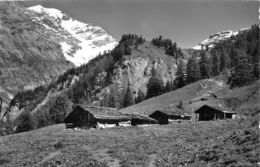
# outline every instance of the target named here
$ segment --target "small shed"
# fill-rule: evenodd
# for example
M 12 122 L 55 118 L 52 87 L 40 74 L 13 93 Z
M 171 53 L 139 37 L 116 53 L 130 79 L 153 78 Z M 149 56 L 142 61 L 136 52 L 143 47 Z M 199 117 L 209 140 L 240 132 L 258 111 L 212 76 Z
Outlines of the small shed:
M 103 127 L 107 127 L 118 126 L 120 122 L 126 122 L 131 120 L 131 117 L 128 116 L 118 112 L 117 108 L 112 108 L 100 107 L 85 105 L 77 105 L 73 107 L 73 111 L 65 118 L 64 122 L 66 123 L 66 127 L 69 128 L 76 128 L 74 127 L 86 128 L 97 127 L 98 125 Z
M 202 121 L 206 121 L 213 120 L 233 118 L 233 117 L 236 113 L 228 110 L 223 107 L 219 106 L 207 105 L 203 105 L 194 111 L 195 115 L 195 120 Z
M 131 125 L 134 126 L 140 125 L 144 125 L 159 124 L 157 123 L 159 122 L 154 119 L 150 118 L 146 116 L 138 115 L 131 115 Z
M 149 115 L 149 117 L 153 118 L 153 119 L 157 120 L 160 125 L 167 124 L 169 123 L 169 116 L 165 113 L 161 111 L 157 110 L 156 111 Z

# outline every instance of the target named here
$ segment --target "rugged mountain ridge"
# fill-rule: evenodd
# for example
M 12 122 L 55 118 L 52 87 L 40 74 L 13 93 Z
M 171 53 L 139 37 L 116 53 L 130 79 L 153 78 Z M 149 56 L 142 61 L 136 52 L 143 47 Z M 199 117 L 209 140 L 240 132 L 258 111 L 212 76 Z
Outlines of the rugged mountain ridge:
M 235 31 L 229 30 L 218 32 L 209 36 L 210 37 L 206 39 L 199 43 L 197 46 L 193 47 L 193 49 L 197 50 L 206 49 L 208 46 L 208 48 L 212 48 L 217 44 L 222 41 L 229 39 L 233 36 L 235 36 L 244 31 L 249 30 L 249 28 L 245 28 L 241 29 L 239 31 Z
M 44 26 L 50 31 L 55 32 L 57 37 L 61 35 L 65 39 L 60 39 L 59 43 L 62 47 L 63 53 L 67 60 L 71 62 L 75 65 L 78 66 L 88 62 L 90 60 L 95 57 L 100 53 L 111 50 L 118 44 L 116 40 L 111 36 L 109 35 L 100 27 L 85 23 L 79 21 L 72 18 L 63 12 L 57 9 L 51 8 L 47 8 L 40 5 L 35 6 L 28 8 L 30 12 L 34 12 L 35 16 L 33 16 L 35 21 Z
M 114 48 L 117 43 L 114 38 L 107 34 L 102 28 L 77 21 L 67 15 L 56 9 L 48 9 L 41 6 L 37 6 L 26 9 L 20 3 L 14 2 L 1 2 L 0 9 L 0 94 L 4 100 L 4 104 L 8 104 L 16 92 L 34 88 L 39 85 L 48 84 L 58 76 L 70 68 L 80 65 L 82 63 L 87 63 L 88 61 L 104 51 Z

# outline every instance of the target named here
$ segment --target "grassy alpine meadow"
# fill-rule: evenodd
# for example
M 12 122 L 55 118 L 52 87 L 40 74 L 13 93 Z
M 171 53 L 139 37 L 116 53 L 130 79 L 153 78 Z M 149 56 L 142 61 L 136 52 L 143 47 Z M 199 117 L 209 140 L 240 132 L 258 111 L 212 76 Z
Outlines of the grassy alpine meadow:
M 71 167 L 75 166 L 90 167 L 156 167 L 193 166 L 253 166 L 257 166 L 259 155 L 259 138 L 258 119 L 254 118 L 245 119 L 195 122 L 184 122 L 167 125 L 140 126 L 136 127 L 119 127 L 103 129 L 78 130 L 66 129 L 64 124 L 60 124 L 47 127 L 28 132 L 0 137 L 0 166 L 5 166 L 9 167 L 18 166 L 50 166 Z

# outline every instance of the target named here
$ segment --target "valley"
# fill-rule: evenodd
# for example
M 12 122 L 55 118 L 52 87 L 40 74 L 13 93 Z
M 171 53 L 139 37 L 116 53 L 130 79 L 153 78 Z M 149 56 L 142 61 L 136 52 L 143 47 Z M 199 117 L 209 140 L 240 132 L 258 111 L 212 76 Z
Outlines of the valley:
M 58 167 L 159 167 L 252 167 L 259 167 L 259 124 L 260 102 L 259 89 L 260 27 L 258 23 L 240 25 L 240 29 L 223 31 L 214 33 L 194 47 L 182 48 L 181 44 L 189 42 L 208 31 L 205 27 L 190 35 L 188 41 L 178 42 L 182 35 L 184 40 L 189 32 L 183 32 L 187 27 L 181 31 L 174 27 L 164 27 L 172 24 L 171 20 L 166 24 L 161 24 L 160 32 L 166 36 L 158 35 L 158 30 L 144 21 L 148 15 L 130 19 L 127 27 L 114 19 L 127 3 L 121 5 L 120 9 L 110 11 L 112 5 L 102 11 L 94 10 L 98 5 L 96 1 L 88 4 L 94 8 L 87 11 L 80 7 L 78 11 L 72 11 L 66 7 L 73 7 L 68 0 L 65 4 L 45 2 L 0 2 L 0 166 L 8 167 L 21 166 Z M 96 17 L 90 19 L 101 19 L 106 26 L 107 19 L 111 22 L 107 28 L 116 38 L 109 34 L 102 28 L 91 23 L 85 23 L 88 11 Z M 145 34 L 132 33 L 122 34 L 118 39 L 118 32 L 130 30 L 138 19 L 142 24 L 141 32 Z M 77 5 L 82 4 L 87 8 L 86 2 L 72 1 Z M 133 15 L 120 14 L 125 19 Z M 127 8 L 140 1 L 135 1 Z M 171 39 L 173 33 L 177 38 Z M 150 5 L 155 3 L 141 2 Z M 177 2 L 169 2 L 179 6 Z M 108 16 L 101 16 L 105 12 Z M 194 26 L 193 21 L 188 24 Z M 164 30 L 171 29 L 171 33 Z M 80 16 L 78 21 L 76 16 Z

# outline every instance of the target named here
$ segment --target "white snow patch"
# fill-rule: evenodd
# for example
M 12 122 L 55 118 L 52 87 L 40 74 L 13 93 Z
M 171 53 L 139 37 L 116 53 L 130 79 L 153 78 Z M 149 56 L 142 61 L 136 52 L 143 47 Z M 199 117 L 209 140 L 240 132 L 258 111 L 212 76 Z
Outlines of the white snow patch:
M 201 50 L 201 46 L 199 45 L 196 46 L 192 48 L 196 50 Z
M 209 38 L 204 40 L 198 45 L 194 47 L 193 48 L 193 49 L 200 50 L 202 49 L 202 46 L 205 50 L 205 48 L 204 46 L 208 46 L 210 48 L 214 47 L 216 43 L 220 42 L 221 41 L 225 40 L 233 36 L 235 36 L 239 34 L 239 33 L 249 29 L 251 28 L 244 28 L 237 31 L 232 31 L 230 30 L 219 32 L 215 34 L 209 36 Z
M 64 41 L 60 42 L 65 58 L 70 61 L 77 66 L 79 66 L 86 63 L 90 60 L 96 57 L 99 53 L 103 53 L 105 51 L 109 51 L 113 49 L 118 43 L 114 38 L 106 33 L 102 28 L 81 22 L 71 18 L 64 13 L 56 9 L 52 8 L 46 8 L 40 5 L 39 5 L 28 8 L 28 9 L 38 13 L 41 13 L 45 15 L 50 16 L 55 18 L 53 22 L 60 25 L 64 31 L 68 32 L 75 38 L 80 41 L 78 44 L 80 49 L 72 52 L 72 46 L 68 42 Z M 51 29 L 51 27 L 44 25 L 46 28 Z M 66 15 L 66 19 L 62 18 Z
M 60 11 L 54 8 L 45 8 L 41 5 L 37 5 L 35 6 L 29 7 L 28 9 L 32 10 L 39 13 L 45 12 L 46 13 L 50 16 L 57 18 L 62 18 L 64 14 Z

